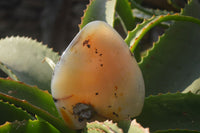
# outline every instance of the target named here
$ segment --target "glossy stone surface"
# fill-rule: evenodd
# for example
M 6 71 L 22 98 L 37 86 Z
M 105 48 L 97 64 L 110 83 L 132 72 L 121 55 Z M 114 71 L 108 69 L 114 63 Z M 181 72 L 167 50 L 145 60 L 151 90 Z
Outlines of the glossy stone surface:
M 85 26 L 76 36 L 62 55 L 60 60 L 57 64 L 52 79 L 51 88 L 53 97 L 55 100 L 56 105 L 63 118 L 70 127 L 76 129 L 80 129 L 84 127 L 87 121 L 113 119 L 115 122 L 139 115 L 143 106 L 145 93 L 143 76 L 133 55 L 124 41 L 114 29 L 104 22 L 98 21 L 94 21 Z

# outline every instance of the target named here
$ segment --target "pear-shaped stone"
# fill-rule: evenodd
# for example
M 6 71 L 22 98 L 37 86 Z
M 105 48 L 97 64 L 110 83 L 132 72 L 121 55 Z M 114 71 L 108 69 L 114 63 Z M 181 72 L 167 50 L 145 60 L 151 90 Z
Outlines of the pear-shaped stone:
M 118 33 L 110 26 L 106 23 L 101 21 L 95 21 L 86 25 L 76 36 L 62 55 L 60 60 L 56 65 L 52 79 L 51 88 L 53 97 L 58 110 L 68 126 L 75 129 L 80 129 L 84 127 L 87 122 L 97 120 L 102 121 L 107 119 L 111 119 L 115 121 L 118 121 L 139 115 L 143 106 L 145 93 L 145 89 L 142 74 L 133 55 L 124 41 Z

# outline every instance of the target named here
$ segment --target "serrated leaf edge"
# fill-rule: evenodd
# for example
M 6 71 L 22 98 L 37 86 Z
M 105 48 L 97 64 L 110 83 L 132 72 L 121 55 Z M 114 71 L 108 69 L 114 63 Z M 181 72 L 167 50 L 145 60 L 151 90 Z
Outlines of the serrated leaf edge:
M 170 14 L 174 14 L 174 12 L 172 11 L 167 11 L 166 9 L 162 10 L 158 9 L 148 8 L 142 6 L 133 0 L 130 0 L 131 4 L 132 5 L 134 5 L 131 7 L 139 10 L 148 15 L 154 16 L 153 15 L 159 16 L 160 15 L 165 15 L 163 14 L 156 14 L 156 11 L 160 11 L 167 12 Z
M 5 38 L 1 38 L 0 41 L 7 39 L 13 39 L 11 38 L 21 39 L 25 39 L 26 40 L 35 42 L 34 45 L 42 46 L 43 48 L 47 48 L 48 51 L 49 49 L 49 51 L 54 53 L 58 55 L 59 56 L 60 56 L 58 52 L 53 51 L 53 48 L 49 48 L 47 44 L 42 44 L 44 43 L 36 40 L 38 39 L 34 39 L 30 37 L 22 36 L 6 36 Z
M 117 123 L 113 123 L 113 121 L 111 120 L 107 120 L 103 122 L 95 121 L 88 123 L 87 124 L 87 130 L 88 130 L 92 129 L 90 130 L 98 129 L 104 131 L 104 129 L 101 129 L 101 125 L 102 126 L 109 130 L 110 132 L 108 133 L 116 133 L 115 129 L 114 129 L 108 125 L 111 124 L 112 124 L 118 128 L 118 133 L 123 133 L 123 130 L 117 126 Z M 90 127 L 88 129 L 88 126 L 92 126 Z M 100 125 L 99 126 L 99 127 L 96 126 Z
M 0 98 L 0 103 L 6 104 L 12 107 L 16 108 L 16 109 L 28 114 L 28 117 L 29 115 L 31 119 L 31 117 L 35 117 L 33 116 L 28 112 L 22 108 L 20 107 L 18 107 L 13 104 L 6 101 L 4 101 L 1 99 Z
M 73 133 L 74 131 L 68 128 L 66 124 L 65 125 L 64 121 L 54 116 L 47 111 L 36 106 L 29 103 L 28 101 L 19 99 L 2 93 L 0 93 L 0 99 L 4 100 L 3 101 L 11 103 L 17 106 L 19 106 L 25 110 L 26 110 L 31 113 L 35 114 L 47 121 L 55 127 L 62 132 L 67 132 L 69 131 Z
M 133 127 L 135 126 L 140 128 L 143 129 L 144 133 L 151 133 L 149 132 L 149 128 L 145 128 L 141 125 L 139 123 L 137 123 L 136 119 L 132 120 L 131 124 L 130 124 L 130 128 L 133 126 Z M 128 133 L 132 133 L 129 130 Z M 130 129 L 129 129 L 130 130 Z
M 89 4 L 86 5 L 86 9 L 84 10 L 83 11 L 83 16 L 81 18 L 81 22 L 78 26 L 79 28 L 79 32 L 83 27 L 82 28 L 83 23 L 83 19 L 84 19 L 86 15 L 86 11 L 89 9 L 89 5 L 90 7 L 95 0 L 89 0 Z
M 12 70 L 7 67 L 4 63 L 0 62 L 0 69 L 4 72 L 11 78 L 16 81 L 19 81 L 18 77 L 14 74 Z

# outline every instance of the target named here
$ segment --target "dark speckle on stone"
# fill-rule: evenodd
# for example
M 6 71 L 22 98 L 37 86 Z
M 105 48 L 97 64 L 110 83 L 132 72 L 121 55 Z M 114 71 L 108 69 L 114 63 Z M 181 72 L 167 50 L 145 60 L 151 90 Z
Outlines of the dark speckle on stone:
M 117 113 L 113 112 L 113 116 L 114 114 L 116 117 L 120 117 L 119 116 Z
M 83 46 L 87 45 L 89 42 L 89 40 L 85 40 L 83 43 Z
M 53 101 L 55 102 L 59 101 L 55 98 L 53 98 Z
M 87 44 L 87 47 L 90 48 L 90 46 L 91 45 Z
M 98 52 L 96 48 L 95 51 L 96 55 Z
M 114 94 L 117 99 L 117 93 L 115 92 Z

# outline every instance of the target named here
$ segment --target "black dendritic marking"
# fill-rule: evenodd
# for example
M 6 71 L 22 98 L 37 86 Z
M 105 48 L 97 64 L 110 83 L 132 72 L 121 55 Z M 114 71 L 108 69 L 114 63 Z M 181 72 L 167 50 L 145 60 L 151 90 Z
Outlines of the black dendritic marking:
M 120 117 L 119 116 L 117 113 L 113 112 L 113 116 L 114 114 L 116 117 Z

